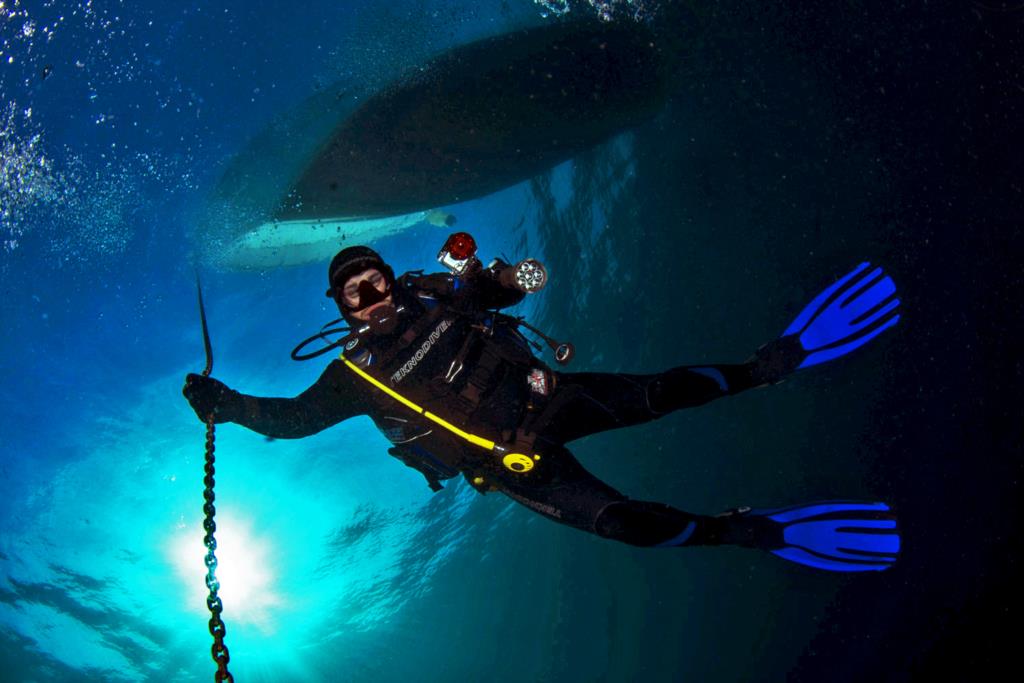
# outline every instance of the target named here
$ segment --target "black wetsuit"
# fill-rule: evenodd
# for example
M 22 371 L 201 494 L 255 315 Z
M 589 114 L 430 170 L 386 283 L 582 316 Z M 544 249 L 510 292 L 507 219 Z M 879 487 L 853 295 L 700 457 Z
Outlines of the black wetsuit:
M 394 287 L 395 304 L 406 307 L 395 332 L 382 336 L 365 335 L 347 349 L 344 356 L 405 397 L 468 432 L 503 444 L 526 438 L 529 452 L 542 456 L 528 472 L 510 471 L 494 454 L 468 442 L 420 416 L 356 374 L 339 359 L 332 362 L 314 385 L 295 398 L 264 398 L 242 395 L 225 417 L 259 433 L 276 438 L 306 437 L 356 415 L 369 415 L 394 446 L 389 452 L 422 472 L 436 491 L 442 480 L 462 474 L 480 491 L 497 490 L 550 519 L 612 539 L 641 546 L 717 543 L 720 524 L 713 518 L 690 514 L 663 504 L 632 500 L 590 474 L 564 446 L 571 441 L 598 432 L 647 422 L 677 409 L 698 405 L 754 386 L 749 365 L 682 367 L 651 375 L 556 372 L 535 357 L 513 323 L 495 310 L 520 302 L 523 293 L 501 287 L 493 274 L 486 271 L 467 283 L 446 274 L 402 276 Z

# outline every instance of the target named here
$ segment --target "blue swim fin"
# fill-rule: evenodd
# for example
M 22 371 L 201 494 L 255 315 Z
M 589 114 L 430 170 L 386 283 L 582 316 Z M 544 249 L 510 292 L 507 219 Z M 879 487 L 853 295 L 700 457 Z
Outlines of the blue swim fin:
M 900 303 L 893 280 L 879 268 L 872 269 L 866 261 L 819 294 L 811 303 L 806 306 L 780 337 L 760 347 L 747 362 L 752 386 L 777 383 L 794 371 L 838 358 L 858 348 L 898 322 L 899 316 L 897 310 Z
M 819 569 L 842 572 L 877 571 L 890 568 L 896 560 L 901 547 L 896 518 L 886 503 L 869 503 L 845 501 L 825 501 L 785 508 L 760 510 L 741 508 L 723 514 L 737 540 L 732 541 L 746 546 L 761 548 L 789 561 Z
M 858 265 L 855 269 L 819 294 L 797 317 L 783 333 L 783 337 L 795 334 L 806 356 L 796 369 L 805 368 L 843 356 L 865 344 L 885 330 L 895 325 L 899 319 L 897 311 L 900 303 L 893 280 L 878 267 L 872 269 L 869 263 L 865 262 Z

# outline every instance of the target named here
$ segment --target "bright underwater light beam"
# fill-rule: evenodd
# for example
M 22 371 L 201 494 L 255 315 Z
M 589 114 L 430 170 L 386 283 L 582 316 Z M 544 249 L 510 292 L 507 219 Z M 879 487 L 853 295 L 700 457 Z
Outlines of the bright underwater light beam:
M 271 541 L 254 535 L 250 521 L 219 514 L 216 534 L 218 563 L 216 575 L 220 583 L 219 595 L 224 603 L 224 618 L 226 622 L 253 624 L 267 635 L 276 631 L 274 609 L 284 603 L 281 595 L 275 591 L 277 572 L 272 559 L 280 553 L 274 552 Z M 185 586 L 188 609 L 205 613 L 208 590 L 205 584 L 206 569 L 203 560 L 206 550 L 202 540 L 202 532 L 182 525 L 179 532 L 169 545 L 169 556 Z

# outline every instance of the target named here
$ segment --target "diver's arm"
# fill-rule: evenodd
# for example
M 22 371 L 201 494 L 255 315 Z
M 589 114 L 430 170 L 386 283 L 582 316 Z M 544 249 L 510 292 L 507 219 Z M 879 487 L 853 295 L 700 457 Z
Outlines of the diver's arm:
M 454 303 L 463 309 L 480 310 L 512 306 L 522 301 L 526 294 L 522 290 L 506 284 L 509 279 L 506 272 L 513 267 L 497 259 L 492 266 L 485 268 L 477 266 L 476 270 L 460 277 L 447 273 L 434 273 L 420 276 L 415 279 L 415 287 L 432 297 Z
M 352 384 L 342 363 L 336 360 L 329 365 L 319 379 L 305 391 L 293 398 L 267 398 L 238 394 L 238 400 L 227 413 L 229 420 L 263 435 L 275 438 L 299 438 L 311 435 L 351 417 L 365 413 L 365 407 L 360 395 Z
M 498 309 L 512 306 L 521 302 L 525 297 L 527 292 L 515 285 L 514 272 L 516 266 L 510 265 L 499 259 L 495 259 L 489 267 L 482 268 L 473 275 L 468 284 L 468 294 L 471 298 L 474 307 L 478 309 Z

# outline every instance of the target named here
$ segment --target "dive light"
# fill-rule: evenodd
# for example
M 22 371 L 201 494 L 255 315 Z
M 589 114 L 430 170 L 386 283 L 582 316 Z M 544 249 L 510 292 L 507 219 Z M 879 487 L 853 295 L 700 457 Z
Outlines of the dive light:
M 479 268 L 481 263 L 476 256 L 477 244 L 472 236 L 465 232 L 457 232 L 450 235 L 439 252 L 436 259 L 454 274 L 461 277 Z M 528 293 L 535 293 L 544 287 L 547 281 L 547 271 L 537 259 L 524 259 L 514 266 L 501 269 L 498 275 L 499 282 L 505 287 L 512 288 Z M 488 268 L 493 269 L 501 262 L 495 259 Z
M 473 237 L 465 232 L 457 232 L 450 235 L 438 254 L 437 260 L 457 276 L 461 276 L 480 265 L 480 261 L 476 257 L 477 246 Z
M 535 259 L 525 259 L 513 267 L 507 268 L 500 273 L 499 280 L 503 285 L 514 288 L 527 293 L 535 293 L 544 287 L 547 281 L 547 273 L 543 265 Z

